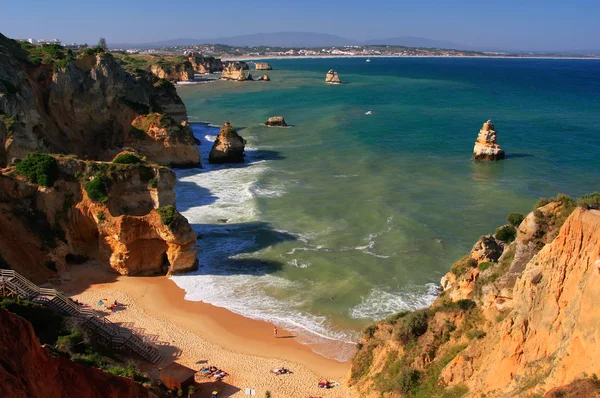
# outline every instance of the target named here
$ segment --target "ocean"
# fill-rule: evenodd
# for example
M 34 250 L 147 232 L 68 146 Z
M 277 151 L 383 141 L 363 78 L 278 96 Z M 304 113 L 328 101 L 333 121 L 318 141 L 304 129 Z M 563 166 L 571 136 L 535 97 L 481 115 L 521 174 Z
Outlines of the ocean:
M 370 64 L 359 58 L 269 60 L 271 82 L 214 82 L 178 87 L 201 149 L 204 169 L 177 170 L 177 206 L 198 233 L 200 270 L 172 278 L 186 293 L 186 300 L 203 301 L 255 319 L 268 321 L 287 329 L 316 352 L 343 362 L 351 358 L 362 327 L 400 311 L 428 306 L 437 296 L 439 280 L 455 261 L 467 253 L 480 235 L 494 232 L 512 211 L 528 213 L 539 197 L 549 197 L 561 192 L 574 196 L 600 190 L 600 60 L 430 58 L 372 58 Z M 247 141 L 245 164 L 212 166 L 206 161 L 212 144 L 223 122 L 230 121 Z M 495 163 L 474 163 L 471 159 L 474 142 L 483 123 L 491 118 L 508 158 Z M 291 128 L 267 128 L 262 124 L 269 116 L 284 116 Z M 339 72 L 343 85 L 324 84 L 325 73 L 332 68 Z

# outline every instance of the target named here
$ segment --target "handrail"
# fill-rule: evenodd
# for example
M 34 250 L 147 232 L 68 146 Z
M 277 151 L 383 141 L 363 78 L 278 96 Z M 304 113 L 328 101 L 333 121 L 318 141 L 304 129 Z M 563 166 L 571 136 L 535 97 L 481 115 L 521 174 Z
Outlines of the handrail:
M 27 298 L 35 296 L 46 305 L 55 306 L 64 312 L 74 312 L 78 317 L 83 318 L 96 326 L 100 331 L 96 330 L 96 334 L 101 332 L 107 335 L 101 338 L 106 338 L 109 342 L 126 347 L 151 361 L 156 362 L 162 358 L 154 346 L 144 343 L 142 338 L 131 330 L 120 327 L 104 317 L 95 310 L 88 308 L 82 308 L 71 300 L 55 289 L 51 288 L 41 288 L 13 270 L 0 269 L 0 275 L 3 281 L 8 284 L 18 295 L 27 297 Z M 58 303 L 53 300 L 57 299 Z

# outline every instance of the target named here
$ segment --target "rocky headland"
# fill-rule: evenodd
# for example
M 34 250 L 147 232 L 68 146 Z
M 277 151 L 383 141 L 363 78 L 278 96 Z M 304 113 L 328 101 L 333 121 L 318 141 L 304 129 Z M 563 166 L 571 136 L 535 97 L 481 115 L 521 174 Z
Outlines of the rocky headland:
M 338 74 L 339 73 L 332 69 L 327 72 L 325 80 L 326 83 L 336 84 L 340 84 L 342 82 L 341 81 Z
M 490 119 L 484 123 L 478 135 L 473 152 L 473 159 L 477 161 L 494 161 L 504 159 L 505 153 L 497 143 L 497 133 Z
M 194 71 L 199 74 L 211 74 L 217 72 L 221 72 L 223 69 L 223 64 L 221 60 L 217 58 L 203 55 L 199 53 L 193 53 L 188 54 L 188 60 L 191 64 Z
M 583 196 L 577 202 L 563 194 L 551 200 L 541 200 L 527 217 L 513 212 L 508 218 L 509 223 L 497 229 L 496 233 L 480 238 L 469 254 L 452 265 L 451 271 L 442 279 L 442 293 L 430 308 L 400 313 L 365 329 L 352 368 L 350 384 L 353 392 L 360 397 L 443 396 L 503 397 L 528 396 L 554 396 L 555 391 L 593 391 L 596 383 L 587 377 L 600 372 L 598 327 L 600 315 L 594 303 L 600 292 L 600 203 L 600 193 Z
M 220 130 L 219 134 L 216 139 L 209 155 L 209 163 L 239 163 L 244 161 L 244 150 L 246 142 L 231 125 L 229 122 L 226 122 Z
M 265 123 L 266 126 L 271 127 L 284 127 L 288 126 L 285 120 L 282 116 L 276 116 L 274 117 L 270 117 Z
M 272 70 L 272 69 L 271 65 L 265 62 L 256 62 L 255 65 L 255 70 Z

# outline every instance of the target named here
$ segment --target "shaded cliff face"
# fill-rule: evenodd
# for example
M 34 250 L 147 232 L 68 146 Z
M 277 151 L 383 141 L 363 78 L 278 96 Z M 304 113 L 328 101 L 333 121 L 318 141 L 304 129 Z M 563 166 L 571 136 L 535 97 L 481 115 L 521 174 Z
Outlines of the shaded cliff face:
M 77 397 L 104 398 L 108 397 L 143 398 L 156 396 L 142 386 L 130 379 L 112 375 L 93 368 L 88 368 L 61 357 L 54 357 L 41 347 L 39 342 L 30 323 L 16 315 L 0 308 L 0 324 L 2 328 L 0 335 L 0 396 L 15 398 L 50 398 Z
M 441 396 L 445 393 L 468 396 L 507 397 L 537 395 L 600 372 L 599 350 L 600 311 L 594 306 L 600 291 L 600 211 L 576 208 L 573 200 L 560 195 L 552 202 L 544 205 L 528 215 L 516 229 L 516 237 L 505 242 L 499 240 L 501 233 L 482 237 L 468 255 L 454 264 L 451 271 L 442 280 L 443 293 L 430 308 L 393 316 L 366 329 L 352 366 L 351 389 L 357 396 L 374 397 L 427 396 Z
M 177 64 L 164 64 L 158 63 L 149 67 L 152 73 L 159 78 L 164 79 L 171 81 L 189 81 L 194 79 L 194 69 L 191 62 L 187 61 Z
M 120 164 L 83 161 L 71 158 L 59 158 L 58 179 L 49 187 L 45 188 L 29 182 L 17 176 L 14 168 L 4 170 L 0 177 L 0 221 L 3 226 L 0 236 L 0 250 L 5 263 L 32 280 L 41 283 L 65 268 L 68 260 L 82 258 L 97 259 L 118 273 L 131 275 L 169 272 L 173 273 L 195 269 L 197 265 L 196 235 L 186 219 L 173 210 L 168 218 L 160 213 L 175 206 L 175 175 L 170 169 L 148 164 Z
M 14 157 L 22 158 L 34 151 L 55 153 L 74 154 L 82 158 L 108 160 L 128 142 L 137 139 L 130 134 L 132 122 L 139 116 L 156 112 L 171 118 L 178 124 L 187 121 L 185 106 L 170 83 L 144 71 L 128 72 L 108 53 L 85 55 L 60 65 L 34 65 L 27 60 L 27 53 L 21 49 L 17 43 L 0 35 L 0 126 L 0 165 L 6 164 Z M 163 141 L 154 142 L 154 150 L 142 154 L 154 161 L 174 165 L 200 164 L 199 152 L 191 142 L 192 133 L 188 127 L 185 138 L 177 142 L 179 147 L 190 146 L 184 152 L 168 158 L 152 159 L 152 155 L 166 145 Z

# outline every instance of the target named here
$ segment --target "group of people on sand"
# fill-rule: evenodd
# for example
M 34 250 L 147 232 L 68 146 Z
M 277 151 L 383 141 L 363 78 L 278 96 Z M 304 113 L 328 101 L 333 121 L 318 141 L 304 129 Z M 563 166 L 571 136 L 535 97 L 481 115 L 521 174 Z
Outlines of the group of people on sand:
M 288 369 L 284 367 L 279 367 L 281 368 L 273 369 L 274 370 L 270 371 L 276 375 L 291 374 L 292 372 Z
M 229 374 L 214 366 L 208 366 L 210 367 L 205 367 L 201 369 L 201 372 L 205 375 L 203 376 L 215 378 L 216 381 L 220 381 L 225 377 L 229 375 Z

